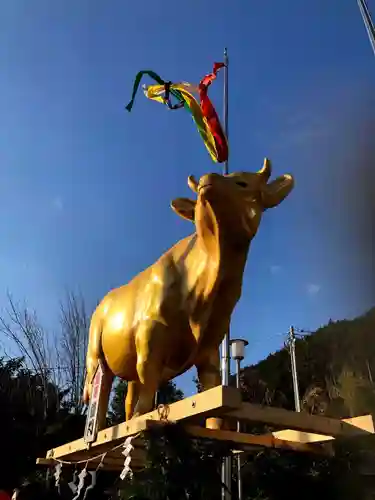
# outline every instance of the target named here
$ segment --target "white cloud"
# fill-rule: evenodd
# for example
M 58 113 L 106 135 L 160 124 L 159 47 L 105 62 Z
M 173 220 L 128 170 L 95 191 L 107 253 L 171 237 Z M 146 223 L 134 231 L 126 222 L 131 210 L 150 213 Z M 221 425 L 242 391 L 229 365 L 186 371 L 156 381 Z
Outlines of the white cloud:
M 62 198 L 60 196 L 56 196 L 53 200 L 53 202 L 52 203 L 54 208 L 58 211 L 62 211 L 64 207 Z
M 312 295 L 316 295 L 321 290 L 321 286 L 317 284 L 311 283 L 309 283 L 306 288 L 307 289 L 307 293 L 312 296 Z
M 270 271 L 272 275 L 278 274 L 281 270 L 282 269 L 280 265 L 271 265 L 270 267 Z

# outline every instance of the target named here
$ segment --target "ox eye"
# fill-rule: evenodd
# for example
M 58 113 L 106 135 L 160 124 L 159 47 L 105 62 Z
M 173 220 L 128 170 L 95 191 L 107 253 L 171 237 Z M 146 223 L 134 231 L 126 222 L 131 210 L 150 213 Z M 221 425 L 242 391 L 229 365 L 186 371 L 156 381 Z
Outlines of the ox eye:
M 248 187 L 247 186 L 247 183 L 242 181 L 237 181 L 236 184 L 241 187 L 244 188 Z

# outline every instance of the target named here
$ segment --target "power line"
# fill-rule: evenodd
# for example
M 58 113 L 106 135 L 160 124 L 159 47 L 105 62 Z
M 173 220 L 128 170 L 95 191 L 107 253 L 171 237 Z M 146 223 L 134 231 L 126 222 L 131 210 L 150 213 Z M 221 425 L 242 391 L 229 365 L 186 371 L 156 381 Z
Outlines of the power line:
M 373 22 L 371 16 L 366 0 L 357 0 L 357 3 L 364 23 L 368 36 L 368 37 L 375 56 L 375 27 Z

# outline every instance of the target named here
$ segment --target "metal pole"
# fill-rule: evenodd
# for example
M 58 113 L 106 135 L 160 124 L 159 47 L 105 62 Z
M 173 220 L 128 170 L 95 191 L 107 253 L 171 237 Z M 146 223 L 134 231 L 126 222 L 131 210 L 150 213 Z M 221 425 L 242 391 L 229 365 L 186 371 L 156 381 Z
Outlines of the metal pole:
M 372 47 L 375 56 L 375 28 L 373 23 L 372 20 L 370 12 L 365 0 L 357 0 L 357 1 L 363 21 L 369 38 L 370 43 Z
M 241 460 L 241 454 L 240 451 L 237 455 L 237 478 L 238 496 L 238 500 L 242 500 L 242 484 L 241 469 L 242 465 Z M 237 389 L 240 389 L 240 377 L 241 363 L 241 359 L 237 358 L 236 361 L 236 385 Z M 239 419 L 237 422 L 237 432 L 241 432 L 241 424 Z
M 295 337 L 294 328 L 295 327 L 291 326 L 289 332 L 289 348 L 291 361 L 291 365 L 293 382 L 293 388 L 295 404 L 295 412 L 301 412 L 300 404 L 300 400 L 298 380 L 297 370 L 296 365 L 295 342 Z
M 222 385 L 226 386 L 229 385 L 230 369 L 230 334 L 229 329 L 223 340 L 221 348 L 222 358 Z M 225 47 L 224 52 L 224 71 L 223 112 L 223 123 L 224 133 L 228 139 L 228 57 L 227 50 Z M 222 500 L 231 500 L 231 457 L 227 457 L 223 459 L 222 470 L 222 481 L 223 485 L 222 490 Z M 223 167 L 223 175 L 227 175 L 229 171 L 228 160 L 226 160 Z
M 222 385 L 229 385 L 230 369 L 230 334 L 229 329 L 222 343 Z M 223 94 L 224 98 L 224 102 L 223 109 L 224 107 L 223 120 L 224 133 L 228 139 L 228 59 L 227 50 L 225 47 L 224 52 L 224 90 Z M 227 175 L 229 173 L 229 169 L 228 160 L 226 160 L 223 167 L 223 175 Z
M 227 48 L 224 48 L 224 59 L 223 61 L 225 66 L 224 69 L 224 86 L 223 101 L 224 99 L 223 108 L 223 119 L 224 133 L 228 140 L 228 82 L 228 74 L 229 62 Z M 225 176 L 229 173 L 228 158 L 224 164 L 223 172 Z
M 230 341 L 231 349 L 231 356 L 236 362 L 236 386 L 239 391 L 241 391 L 240 377 L 241 367 L 241 362 L 245 356 L 245 348 L 249 343 L 244 339 L 233 339 Z M 241 470 L 242 466 L 241 461 L 242 456 L 240 452 L 238 452 L 236 457 L 237 475 L 237 479 L 238 499 L 242 500 L 242 483 Z M 241 432 L 241 427 L 240 420 L 237 420 L 237 432 Z
M 240 389 L 240 367 L 241 359 L 237 358 L 236 361 L 236 388 L 239 389 Z M 237 421 L 237 430 L 240 431 L 240 421 Z

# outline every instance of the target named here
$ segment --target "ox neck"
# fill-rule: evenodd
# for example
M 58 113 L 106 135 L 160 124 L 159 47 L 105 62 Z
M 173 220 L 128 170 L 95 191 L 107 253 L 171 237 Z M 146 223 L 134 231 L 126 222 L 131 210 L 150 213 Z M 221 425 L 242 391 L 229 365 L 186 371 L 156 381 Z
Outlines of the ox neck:
M 199 244 L 204 250 L 210 261 L 210 274 L 215 277 L 214 281 L 217 283 L 217 279 L 221 280 L 240 279 L 242 282 L 242 277 L 249 249 L 251 238 L 242 237 L 235 232 L 232 227 L 228 227 L 229 221 L 215 212 L 212 207 L 211 203 L 201 196 L 196 209 L 196 233 Z
M 218 348 L 228 330 L 232 313 L 236 304 L 239 300 L 241 295 L 244 270 L 250 245 L 250 241 L 246 246 L 232 247 L 222 244 L 218 255 L 218 259 L 209 266 L 209 287 L 204 291 L 209 304 L 208 310 L 212 312 L 204 325 L 203 330 L 198 328 L 198 335 L 202 335 L 201 340 L 201 347 L 204 351 L 205 346 L 215 346 Z M 206 307 L 208 304 L 203 302 L 201 306 Z
M 229 244 L 224 241 L 220 241 L 218 251 L 219 249 L 219 275 L 221 279 L 225 281 L 240 280 L 242 283 L 242 278 L 250 246 L 250 240 L 244 244 L 235 246 Z

